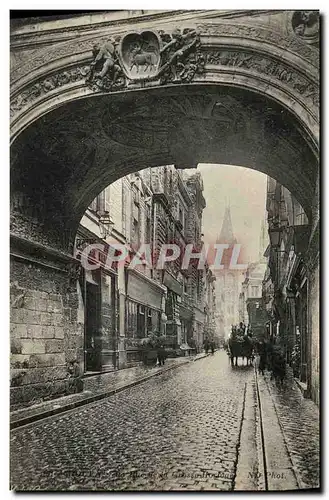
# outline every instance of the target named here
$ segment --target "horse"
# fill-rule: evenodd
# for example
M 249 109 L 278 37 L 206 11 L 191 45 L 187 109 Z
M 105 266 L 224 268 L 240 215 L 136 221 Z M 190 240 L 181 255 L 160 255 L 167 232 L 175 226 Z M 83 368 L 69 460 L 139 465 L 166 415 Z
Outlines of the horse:
M 281 350 L 278 346 L 273 346 L 272 350 L 269 356 L 269 368 L 271 372 L 271 381 L 274 377 L 276 383 L 280 386 L 282 386 L 286 375 L 286 363 L 285 358 Z

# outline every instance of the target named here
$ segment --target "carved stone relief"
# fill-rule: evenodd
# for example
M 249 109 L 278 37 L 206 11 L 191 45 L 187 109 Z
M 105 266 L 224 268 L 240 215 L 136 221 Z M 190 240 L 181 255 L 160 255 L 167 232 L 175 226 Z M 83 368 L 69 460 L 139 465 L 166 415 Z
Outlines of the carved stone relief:
M 239 24 L 228 24 L 200 24 L 197 28 L 200 33 L 204 36 L 208 35 L 211 36 L 237 36 L 246 39 L 263 40 L 264 42 L 272 44 L 278 47 L 283 47 L 300 55 L 304 59 L 310 62 L 314 66 L 318 68 L 319 66 L 319 59 L 317 56 L 317 50 L 313 47 L 309 46 L 299 37 L 294 37 L 275 31 L 266 29 L 259 26 L 250 26 Z
M 201 45 L 199 32 L 186 28 L 181 32 L 178 28 L 170 34 L 162 31 L 156 32 L 152 30 L 130 33 L 122 37 L 113 37 L 94 45 L 92 49 L 92 61 L 90 65 L 81 64 L 40 79 L 14 97 L 11 102 L 11 115 L 14 116 L 34 102 L 58 88 L 68 86 L 78 82 L 96 92 L 113 92 L 131 88 L 142 88 L 146 86 L 156 86 L 171 83 L 190 83 L 199 75 L 204 74 L 209 65 L 217 65 L 225 67 L 233 67 L 237 70 L 250 70 L 274 78 L 288 86 L 313 106 L 319 106 L 319 86 L 306 75 L 283 62 L 248 50 L 214 49 Z M 224 33 L 243 35 L 247 37 L 263 37 L 263 29 L 254 27 L 225 25 Z M 202 35 L 219 33 L 219 27 L 212 25 L 208 28 L 206 24 L 202 29 Z M 273 33 L 269 41 L 279 43 L 278 34 Z M 149 135 L 144 130 L 142 136 Z M 311 48 L 304 44 L 307 50 Z
M 295 11 L 292 17 L 292 26 L 294 33 L 304 41 L 311 44 L 316 44 L 319 40 L 319 11 Z
M 57 88 L 62 87 L 68 84 L 84 80 L 90 71 L 90 67 L 85 65 L 83 66 L 76 66 L 66 70 L 61 71 L 45 78 L 40 79 L 32 85 L 17 95 L 11 100 L 10 109 L 11 116 L 15 115 L 15 114 L 31 104 L 35 100 L 47 94 L 51 91 Z
M 161 58 L 160 50 L 161 48 L 161 40 L 158 34 L 153 31 L 146 31 L 139 33 L 131 33 L 122 38 L 119 52 L 123 70 L 129 80 L 140 80 L 147 76 L 151 79 L 158 74 Z
M 157 84 L 191 82 L 196 74 L 204 72 L 204 58 L 200 51 L 200 39 L 195 30 L 189 29 L 180 30 L 176 29 L 170 34 L 161 31 L 157 32 L 152 30 L 128 33 L 121 38 L 111 38 L 100 46 L 93 46 L 93 59 L 86 82 L 93 90 L 102 90 L 106 91 L 119 89 L 130 85 L 134 82 L 156 82 Z
M 231 66 L 237 68 L 241 68 L 250 69 L 258 73 L 273 77 L 289 86 L 303 96 L 311 100 L 313 105 L 319 106 L 319 89 L 317 85 L 310 81 L 307 77 L 284 64 L 272 59 L 253 53 L 233 51 L 229 50 L 221 51 L 209 51 L 206 55 L 206 60 L 207 64 L 213 64 L 223 66 Z

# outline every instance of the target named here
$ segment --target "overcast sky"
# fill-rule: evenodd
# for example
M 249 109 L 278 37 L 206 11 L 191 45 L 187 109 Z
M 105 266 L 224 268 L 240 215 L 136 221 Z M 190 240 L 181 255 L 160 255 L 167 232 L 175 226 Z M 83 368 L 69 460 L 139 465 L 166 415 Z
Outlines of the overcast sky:
M 233 229 L 235 237 L 245 250 L 244 254 L 250 262 L 258 260 L 261 223 L 265 216 L 266 187 L 267 177 L 263 173 L 242 167 L 208 164 L 199 164 L 198 169 L 202 174 L 204 185 L 204 195 L 207 205 L 203 213 L 203 223 L 204 241 L 211 243 L 215 241 L 220 232 L 226 206 L 230 204 Z

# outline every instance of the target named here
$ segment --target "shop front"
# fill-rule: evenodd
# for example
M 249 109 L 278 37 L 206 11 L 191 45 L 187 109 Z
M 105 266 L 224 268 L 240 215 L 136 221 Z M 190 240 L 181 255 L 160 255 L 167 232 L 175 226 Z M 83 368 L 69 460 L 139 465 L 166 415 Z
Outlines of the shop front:
M 165 289 L 162 285 L 157 283 L 141 273 L 132 269 L 127 269 L 127 284 L 125 320 L 125 337 L 126 365 L 131 366 L 141 361 L 141 354 L 142 340 L 152 335 L 160 335 L 162 331 L 163 305 L 164 301 Z
M 180 345 L 182 341 L 182 327 L 180 317 L 180 308 L 181 298 L 183 291 L 183 285 L 173 276 L 169 272 L 165 271 L 163 277 L 163 283 L 167 290 L 167 294 L 165 308 L 165 312 L 167 317 L 166 328 L 166 332 L 167 346 L 173 349 L 177 349 Z

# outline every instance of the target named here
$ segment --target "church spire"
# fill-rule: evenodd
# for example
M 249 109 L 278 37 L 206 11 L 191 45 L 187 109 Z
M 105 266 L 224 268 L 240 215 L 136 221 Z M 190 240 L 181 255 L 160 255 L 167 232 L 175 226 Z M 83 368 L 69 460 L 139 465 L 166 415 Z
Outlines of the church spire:
M 217 243 L 227 243 L 229 244 L 236 243 L 236 240 L 234 236 L 232 222 L 231 217 L 230 206 L 228 205 L 225 210 L 222 226 L 220 234 L 218 238 L 217 239 Z

